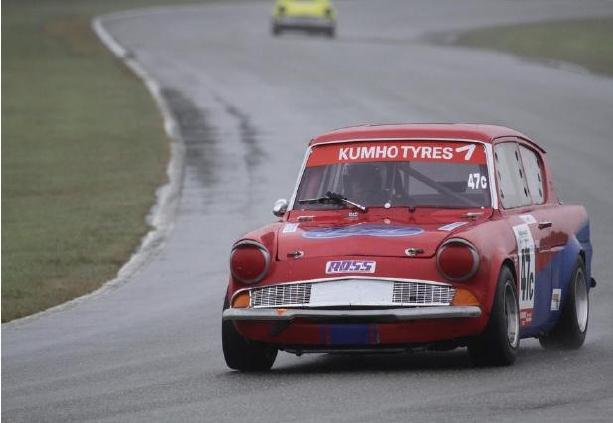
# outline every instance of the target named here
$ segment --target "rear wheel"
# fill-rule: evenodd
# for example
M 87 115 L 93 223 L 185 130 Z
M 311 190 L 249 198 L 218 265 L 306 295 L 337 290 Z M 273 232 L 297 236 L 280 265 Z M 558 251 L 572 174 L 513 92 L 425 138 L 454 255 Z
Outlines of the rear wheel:
M 539 339 L 540 344 L 547 349 L 552 349 L 556 348 L 565 349 L 576 349 L 581 347 L 584 343 L 587 331 L 589 318 L 589 308 L 588 281 L 585 272 L 585 266 L 582 258 L 579 257 L 568 288 L 567 298 L 562 307 L 562 311 L 559 319 L 555 327 L 547 334 Z
M 469 343 L 468 350 L 472 361 L 477 365 L 484 366 L 488 365 L 499 366 L 510 365 L 515 361 L 520 342 L 519 333 L 519 309 L 514 276 L 509 268 L 505 266 L 501 270 L 498 280 L 494 301 L 488 324 L 485 331 Z
M 270 369 L 274 363 L 278 352 L 277 349 L 264 344 L 248 340 L 241 335 L 236 329 L 232 321 L 222 321 L 222 344 L 224 357 L 227 365 L 232 369 L 246 372 L 251 371 L 265 371 Z M 224 311 L 228 306 L 227 299 L 224 304 Z
M 280 26 L 276 24 L 273 24 L 271 30 L 271 32 L 273 36 L 280 36 L 282 31 Z

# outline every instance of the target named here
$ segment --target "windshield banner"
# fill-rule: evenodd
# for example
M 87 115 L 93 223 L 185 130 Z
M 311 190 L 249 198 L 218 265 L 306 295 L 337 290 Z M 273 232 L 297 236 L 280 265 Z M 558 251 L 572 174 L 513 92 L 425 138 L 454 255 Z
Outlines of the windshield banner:
M 307 167 L 345 163 L 375 162 L 390 161 L 425 161 L 479 164 L 485 164 L 486 160 L 485 150 L 482 144 L 475 143 L 453 142 L 372 142 L 344 143 L 315 146 L 307 162 Z

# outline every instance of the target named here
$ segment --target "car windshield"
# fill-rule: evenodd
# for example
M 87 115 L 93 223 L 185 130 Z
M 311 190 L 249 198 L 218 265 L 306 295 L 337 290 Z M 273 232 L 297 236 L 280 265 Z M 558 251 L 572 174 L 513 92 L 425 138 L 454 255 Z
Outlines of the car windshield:
M 471 208 L 490 207 L 491 202 L 488 171 L 484 146 L 480 144 L 457 142 L 378 142 L 374 143 L 357 143 L 316 146 L 309 157 L 297 191 L 295 209 L 326 209 L 351 208 L 353 203 L 367 207 L 404 207 Z M 340 201 L 336 198 L 330 198 L 330 194 L 344 198 L 351 201 Z

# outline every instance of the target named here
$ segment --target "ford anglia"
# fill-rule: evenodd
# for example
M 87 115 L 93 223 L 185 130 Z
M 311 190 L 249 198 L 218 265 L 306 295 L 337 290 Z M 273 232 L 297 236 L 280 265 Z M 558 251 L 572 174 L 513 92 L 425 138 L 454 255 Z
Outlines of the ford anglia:
M 464 346 L 476 365 L 509 365 L 515 361 L 521 338 L 537 337 L 544 348 L 579 348 L 585 340 L 589 316 L 589 291 L 596 283 L 591 276 L 592 251 L 588 217 L 583 206 L 562 204 L 556 195 L 545 151 L 523 134 L 501 126 L 462 124 L 408 124 L 404 125 L 366 125 L 333 131 L 311 139 L 294 193 L 289 201 L 279 199 L 272 210 L 280 220 L 242 236 L 231 248 L 229 281 L 222 318 L 222 338 L 224 357 L 229 368 L 247 371 L 271 369 L 279 350 L 291 353 L 405 351 L 419 349 L 445 350 Z

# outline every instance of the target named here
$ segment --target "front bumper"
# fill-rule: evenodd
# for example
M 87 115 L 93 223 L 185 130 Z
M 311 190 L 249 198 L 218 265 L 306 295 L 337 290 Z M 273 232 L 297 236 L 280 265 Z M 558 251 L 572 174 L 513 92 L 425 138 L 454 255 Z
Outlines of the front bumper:
M 273 309 L 253 309 L 229 308 L 223 312 L 223 320 L 238 321 L 291 321 L 295 319 L 302 319 L 306 321 L 323 322 L 354 322 L 377 323 L 387 323 L 420 320 L 441 319 L 472 318 L 481 316 L 481 309 L 477 306 L 434 306 L 430 307 L 372 309 Z
M 335 27 L 335 20 L 322 17 L 304 17 L 300 16 L 292 17 L 284 16 L 286 17 L 275 17 L 273 20 L 273 25 L 280 28 L 309 29 L 331 29 Z
M 230 307 L 223 312 L 222 317 L 225 321 L 232 322 L 240 334 L 249 340 L 282 346 L 300 346 L 304 348 L 322 348 L 345 346 L 361 348 L 367 346 L 385 347 L 399 345 L 431 343 L 474 336 L 482 332 L 488 320 L 487 311 L 476 304 L 453 304 L 457 290 L 453 285 L 430 280 L 397 278 L 373 276 L 341 276 L 319 279 L 310 279 L 245 288 L 235 291 L 229 301 Z

